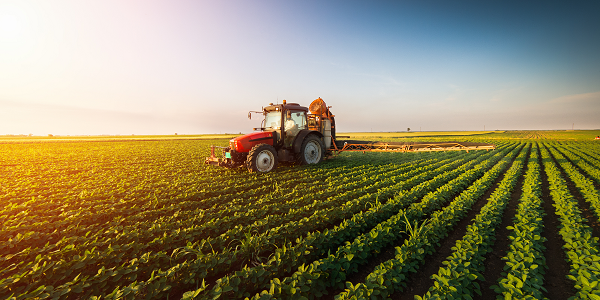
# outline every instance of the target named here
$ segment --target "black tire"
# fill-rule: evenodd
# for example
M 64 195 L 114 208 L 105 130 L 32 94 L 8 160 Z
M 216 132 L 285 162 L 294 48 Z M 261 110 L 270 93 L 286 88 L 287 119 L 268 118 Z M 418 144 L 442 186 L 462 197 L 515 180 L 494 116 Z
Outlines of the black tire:
M 247 156 L 246 165 L 250 172 L 255 172 L 266 173 L 271 171 L 277 167 L 278 159 L 277 152 L 273 146 L 266 144 L 259 144 L 254 146 Z
M 309 134 L 311 135 L 306 136 L 301 146 L 300 151 L 297 155 L 297 159 L 298 163 L 302 165 L 311 164 L 318 164 L 323 160 L 324 156 L 324 146 L 322 140 L 314 134 Z

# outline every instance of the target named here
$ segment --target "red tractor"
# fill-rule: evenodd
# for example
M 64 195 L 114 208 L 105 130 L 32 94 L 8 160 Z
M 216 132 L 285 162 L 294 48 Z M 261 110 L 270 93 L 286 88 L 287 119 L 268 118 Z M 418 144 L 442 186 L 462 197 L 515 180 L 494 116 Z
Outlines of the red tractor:
M 230 140 L 229 147 L 211 147 L 211 156 L 206 159 L 204 163 L 230 168 L 246 166 L 250 172 L 268 172 L 274 169 L 279 162 L 295 162 L 301 164 L 316 164 L 321 162 L 325 156 L 330 154 L 335 138 L 335 119 L 322 99 L 318 98 L 312 102 L 308 108 L 295 103 L 286 103 L 285 99 L 282 104 L 270 104 L 260 112 L 264 117 L 260 128 L 253 128 L 260 131 L 240 136 Z M 222 148 L 223 157 L 218 159 L 215 155 L 215 148 Z M 251 118 L 251 111 L 247 116 Z

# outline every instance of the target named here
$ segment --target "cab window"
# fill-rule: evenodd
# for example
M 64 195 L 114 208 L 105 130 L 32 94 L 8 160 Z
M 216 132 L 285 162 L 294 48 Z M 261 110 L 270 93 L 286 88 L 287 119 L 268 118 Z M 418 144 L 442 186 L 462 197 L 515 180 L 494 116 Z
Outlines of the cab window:
M 265 122 L 264 127 L 267 129 L 275 130 L 279 130 L 280 128 L 281 116 L 281 112 L 277 111 L 271 111 L 273 112 L 268 112 L 265 117 Z
M 296 112 L 292 111 L 291 116 L 291 117 L 298 126 L 298 128 L 299 130 L 306 129 L 307 126 L 306 121 L 306 112 L 302 111 Z
M 302 111 L 287 111 L 285 118 L 284 128 L 286 136 L 284 143 L 286 146 L 290 146 L 293 140 L 300 130 L 307 129 L 306 112 Z

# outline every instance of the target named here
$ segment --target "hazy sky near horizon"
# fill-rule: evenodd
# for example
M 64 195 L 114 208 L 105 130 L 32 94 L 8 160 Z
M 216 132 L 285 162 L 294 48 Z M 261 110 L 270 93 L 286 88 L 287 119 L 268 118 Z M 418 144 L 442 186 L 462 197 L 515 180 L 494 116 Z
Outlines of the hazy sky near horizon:
M 457 130 L 566 129 L 600 129 L 600 2 L 592 1 L 553 3 L 542 1 L 183 1 L 14 1 L 0 0 L 0 134 L 148 134 L 249 132 L 261 122 L 256 118 L 247 120 L 247 112 L 286 99 L 306 106 L 314 99 L 322 97 L 335 113 L 339 132 L 346 131 Z

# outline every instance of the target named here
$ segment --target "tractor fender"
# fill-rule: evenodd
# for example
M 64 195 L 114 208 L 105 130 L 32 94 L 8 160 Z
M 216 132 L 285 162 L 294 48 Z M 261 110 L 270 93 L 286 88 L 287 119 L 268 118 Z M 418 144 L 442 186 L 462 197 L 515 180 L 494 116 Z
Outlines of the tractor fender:
M 305 138 L 307 136 L 310 134 L 314 134 L 318 136 L 318 137 L 322 139 L 323 135 L 318 131 L 314 131 L 305 129 L 300 131 L 299 132 L 293 142 L 292 147 L 293 153 L 298 153 L 302 150 L 300 149 Z

